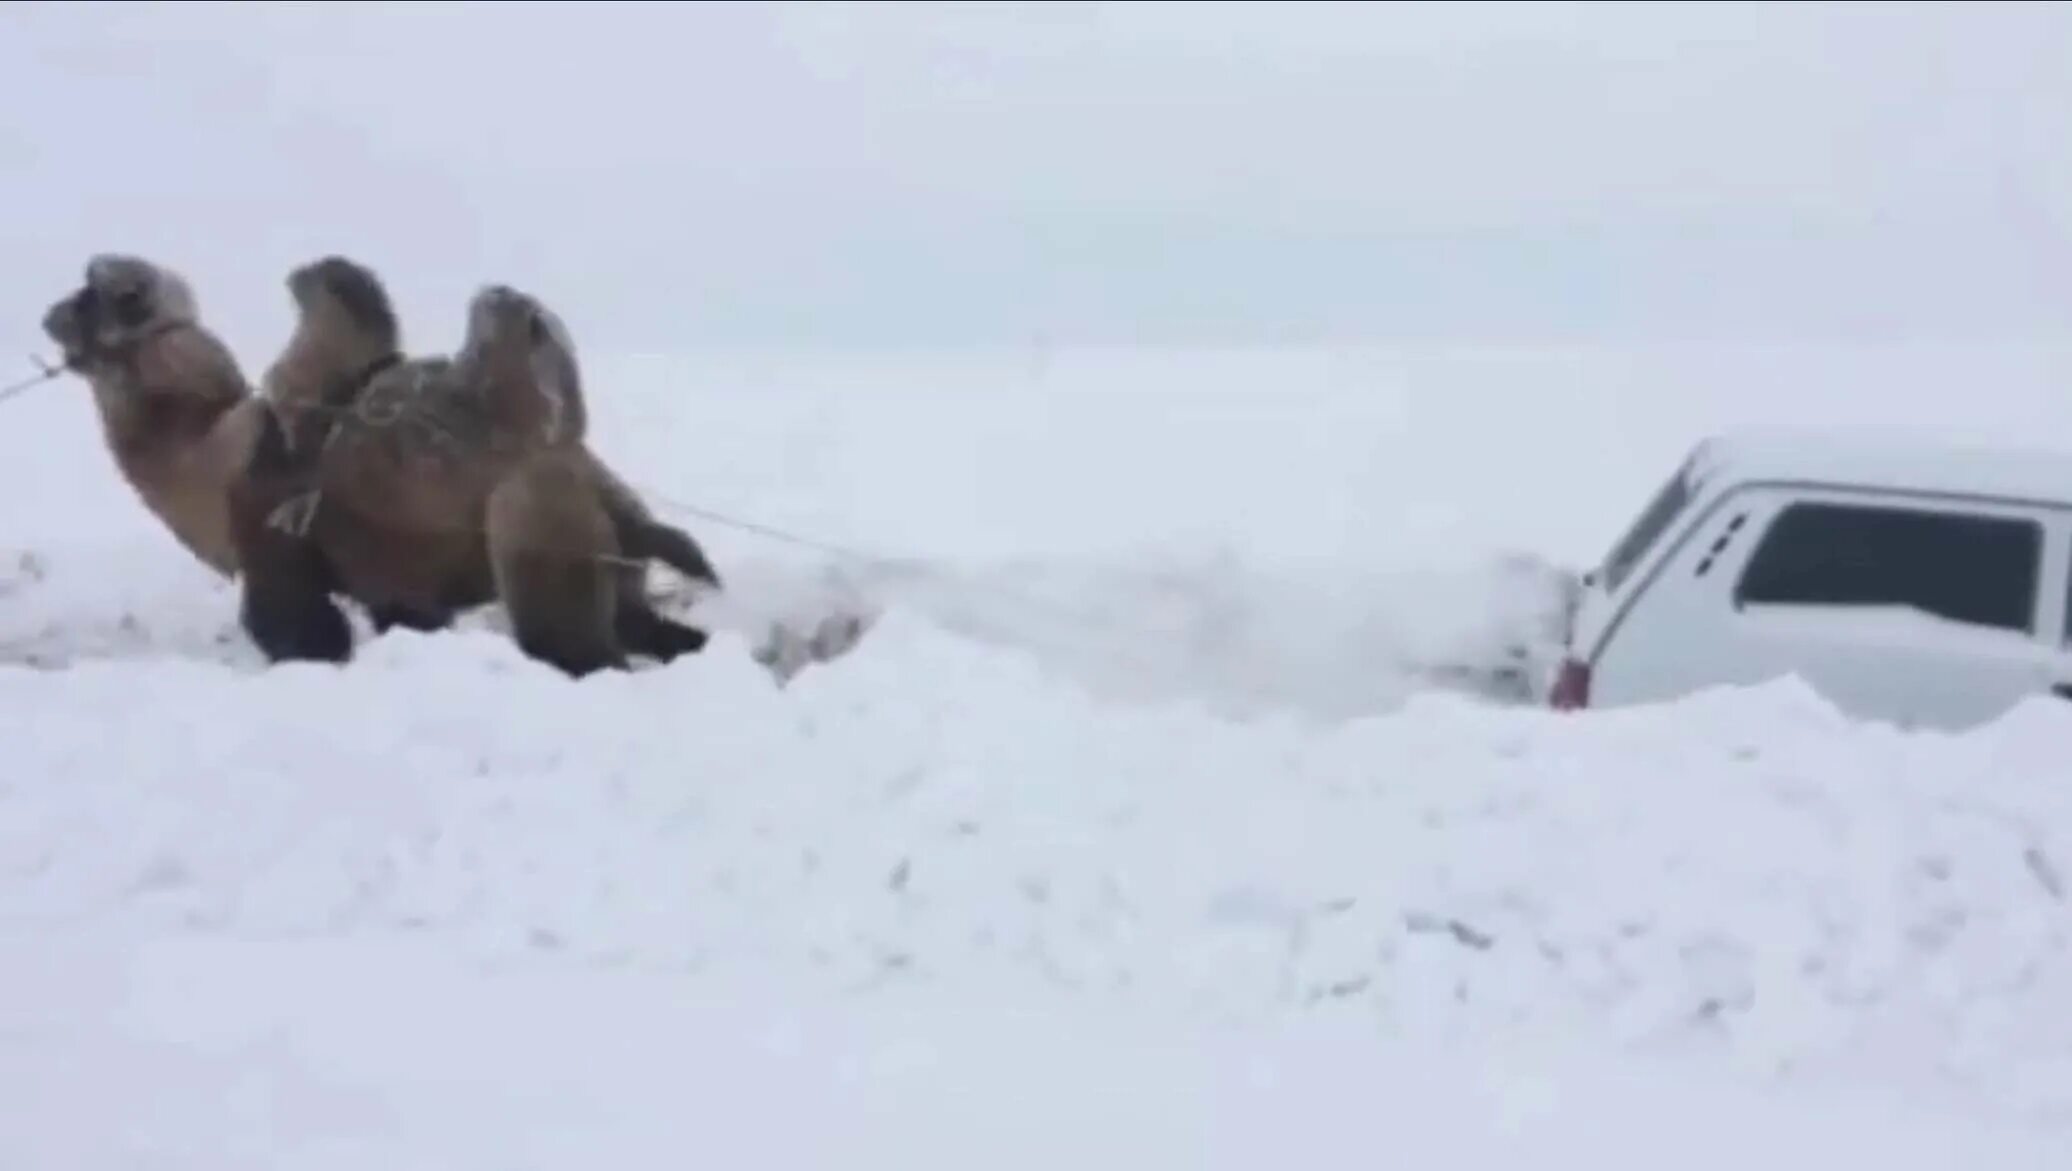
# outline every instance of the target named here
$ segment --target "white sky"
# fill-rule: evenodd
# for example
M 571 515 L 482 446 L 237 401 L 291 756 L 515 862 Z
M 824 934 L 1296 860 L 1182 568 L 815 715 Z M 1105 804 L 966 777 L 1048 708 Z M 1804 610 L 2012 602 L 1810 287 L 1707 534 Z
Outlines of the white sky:
M 404 304 L 414 349 L 450 345 L 466 293 L 485 279 L 513 280 L 555 301 L 589 349 L 662 350 L 693 344 L 965 344 L 1077 339 L 1200 343 L 1340 339 L 2036 336 L 2072 330 L 2072 9 L 2062 5 L 1346 4 L 433 5 L 0 5 L 0 205 L 13 211 L 0 309 L 31 348 L 40 311 L 97 248 L 136 249 L 184 266 L 241 350 L 273 347 L 288 321 L 281 273 L 309 256 L 340 249 L 380 267 Z

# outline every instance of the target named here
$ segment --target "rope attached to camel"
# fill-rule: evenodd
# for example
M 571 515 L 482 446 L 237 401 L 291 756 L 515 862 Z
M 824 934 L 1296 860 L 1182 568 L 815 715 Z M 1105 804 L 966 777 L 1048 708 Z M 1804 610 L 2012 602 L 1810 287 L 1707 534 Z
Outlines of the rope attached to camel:
M 29 390 L 57 379 L 69 372 L 77 372 L 85 361 L 86 355 L 68 355 L 55 364 L 37 355 L 31 354 L 27 359 L 39 371 L 34 375 L 0 388 L 0 403 L 4 403 Z M 134 350 L 145 342 L 187 323 L 171 320 L 153 329 L 143 331 L 123 345 L 114 347 L 96 346 L 93 355 L 103 357 L 115 356 Z
M 55 365 L 35 355 L 31 355 L 28 360 L 39 369 L 37 374 L 0 389 L 0 402 L 4 402 L 33 388 L 61 377 L 67 369 L 62 365 Z

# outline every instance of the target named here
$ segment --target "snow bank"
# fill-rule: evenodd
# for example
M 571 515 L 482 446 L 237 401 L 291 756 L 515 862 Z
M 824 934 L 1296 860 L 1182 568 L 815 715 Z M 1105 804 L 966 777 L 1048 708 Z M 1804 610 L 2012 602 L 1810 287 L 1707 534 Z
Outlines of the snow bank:
M 2061 760 L 2072 713 L 2040 702 L 1969 738 L 1905 735 L 1849 723 L 1790 685 L 1578 720 L 1420 697 L 1395 716 L 1325 725 L 1284 717 L 1234 722 L 1186 705 L 1105 705 L 1022 656 L 983 649 L 896 611 L 848 658 L 779 690 L 741 653 L 570 686 L 487 633 L 384 637 L 349 671 L 295 666 L 261 676 L 203 662 L 84 663 L 62 672 L 0 670 L 0 735 L 16 747 L 0 795 L 0 923 L 122 922 L 243 939 L 425 935 L 503 962 L 538 956 L 594 968 L 749 981 L 776 972 L 827 993 L 922 987 L 998 1009 L 1056 998 L 1234 1023 L 1321 1014 L 1378 1037 L 1501 1043 L 1556 1038 L 1622 1047 L 1710 1049 L 1759 1073 L 1852 1073 L 1957 1088 L 2018 1111 L 2072 1105 L 2072 988 L 2064 899 L 2072 846 Z
M 981 1166 L 1016 1171 L 1081 1166 L 1230 1171 L 1286 1164 L 1369 1165 L 1383 1159 L 1474 1170 L 1536 1166 L 1743 1171 L 1746 1167 L 1869 1164 L 1887 1171 L 1940 1171 L 1959 1166 L 2045 1171 L 2062 1164 L 2061 1136 L 1991 1128 L 1919 1103 L 1898 1114 L 1879 1094 L 1829 1089 L 1774 1095 L 1676 1063 L 1513 1050 L 1492 1063 L 1450 1046 L 1389 1042 L 1321 1020 L 1206 1027 L 1079 1004 L 994 1002 L 913 986 L 835 1000 L 797 995 L 779 979 L 687 989 L 677 977 L 537 964 L 482 971 L 418 940 L 120 942 L 89 932 L 0 933 L 0 959 L 18 996 L 0 1004 L 0 1144 L 13 1166 L 101 1171 L 146 1166 L 173 1171 L 473 1171 L 601 1166 L 636 1171 L 685 1166 L 909 1168 Z

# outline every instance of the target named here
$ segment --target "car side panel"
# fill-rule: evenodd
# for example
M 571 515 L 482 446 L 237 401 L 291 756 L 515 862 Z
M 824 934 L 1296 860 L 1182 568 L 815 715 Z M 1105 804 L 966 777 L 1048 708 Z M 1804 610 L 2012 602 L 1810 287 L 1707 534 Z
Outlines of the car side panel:
M 1957 728 L 1987 721 L 2066 674 L 2062 638 L 2069 546 L 2065 513 L 2040 506 L 1912 499 L 1802 486 L 1749 486 L 1729 493 L 1708 509 L 1643 586 L 1601 650 L 1593 669 L 1593 706 L 1657 702 L 1716 686 L 1758 684 L 1794 674 L 1850 715 L 1918 726 Z M 1753 553 L 1786 505 L 1803 500 L 1878 504 L 2035 518 L 2045 527 L 2032 636 L 1934 621 L 1910 611 L 1881 612 L 1846 606 L 1780 607 L 1735 605 L 1735 588 Z

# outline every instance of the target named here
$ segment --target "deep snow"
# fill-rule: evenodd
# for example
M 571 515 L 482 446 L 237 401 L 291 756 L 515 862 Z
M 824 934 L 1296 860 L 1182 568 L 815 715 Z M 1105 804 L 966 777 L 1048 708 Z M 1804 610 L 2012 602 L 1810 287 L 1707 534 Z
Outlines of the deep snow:
M 0 936 L 0 958 L 24 996 L 0 1006 L 0 1142 L 12 1166 L 216 1171 L 612 1167 L 969 1167 L 1038 1171 L 1077 1165 L 1216 1171 L 1287 1165 L 1365 1167 L 1385 1160 L 1464 1168 L 1673 1166 L 1699 1171 L 1870 1165 L 1891 1171 L 1933 1171 L 1964 1166 L 2043 1171 L 2063 1165 L 2060 1137 L 1987 1130 L 1935 1104 L 1910 1103 L 1902 1114 L 1876 1093 L 1831 1086 L 1780 1097 L 1674 1058 L 1605 1058 L 1513 1045 L 1495 1062 L 1450 1045 L 1374 1041 L 1368 1032 L 1323 1019 L 1258 1025 L 1187 1022 L 1032 998 L 1009 1005 L 921 988 L 835 998 L 765 978 L 748 985 L 619 971 L 605 973 L 542 961 L 493 970 L 457 963 L 440 943 L 356 937 L 247 944 L 217 938 L 150 939 L 44 931 Z
M 0 463 L 17 497 L 0 595 L 0 771 L 0 927 L 13 996 L 0 1031 L 0 1145 L 39 1167 L 135 1166 L 154 1142 L 174 1166 L 673 1166 L 687 1151 L 814 1166 L 855 1142 L 864 1162 L 1054 1164 L 1067 1157 L 1185 1167 L 1414 1153 L 1459 1160 L 1711 1165 L 1865 1157 L 1889 1166 L 2042 1166 L 2072 1092 L 2065 896 L 2072 856 L 2062 749 L 2072 714 L 2041 701 L 1963 737 L 1851 724 L 1791 682 L 1643 710 L 1558 718 L 1511 695 L 1513 653 L 1539 662 L 1556 633 L 1562 572 L 1593 559 L 1689 443 L 1716 426 L 1864 418 L 2011 434 L 2072 433 L 2056 352 L 1686 350 L 1618 352 L 740 356 L 591 362 L 598 447 L 657 501 L 695 503 L 886 556 L 858 565 L 691 519 L 734 582 L 712 653 L 670 668 L 571 684 L 520 658 L 487 617 L 456 633 L 370 641 L 353 667 L 260 669 L 234 632 L 232 594 L 182 557 L 115 480 L 76 385 L 48 387 L 7 407 Z M 806 622 L 861 597 L 884 615 L 852 653 L 777 687 L 745 652 L 767 620 Z

